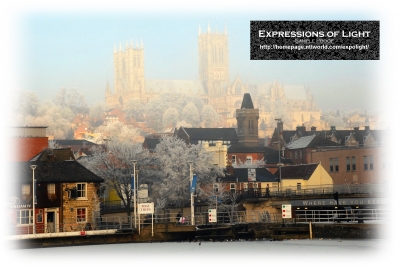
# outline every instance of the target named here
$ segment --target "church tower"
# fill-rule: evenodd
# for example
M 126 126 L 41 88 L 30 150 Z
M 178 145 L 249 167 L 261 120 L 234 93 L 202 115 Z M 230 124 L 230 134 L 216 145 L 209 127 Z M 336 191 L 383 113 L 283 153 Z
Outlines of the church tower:
M 202 33 L 199 25 L 198 43 L 199 53 L 199 77 L 201 82 L 207 90 L 209 100 L 210 99 L 226 95 L 229 84 L 229 65 L 228 42 L 228 37 L 226 28 L 225 26 L 224 32 L 220 33 L 218 31 L 212 32 L 209 25 L 206 33 Z
M 144 101 L 145 86 L 144 69 L 144 53 L 143 42 L 139 45 L 138 41 L 135 48 L 131 39 L 130 45 L 126 41 L 125 51 L 122 50 L 122 45 L 120 44 L 118 52 L 115 45 L 114 48 L 114 93 L 107 92 L 106 97 L 106 104 L 109 106 L 118 106 L 122 107 L 130 100 L 139 100 Z
M 254 109 L 254 106 L 251 97 L 249 93 L 244 93 L 242 104 L 240 109 L 236 109 L 237 129 L 238 138 L 239 144 L 243 145 L 247 147 L 258 147 L 258 127 L 259 113 L 259 109 Z

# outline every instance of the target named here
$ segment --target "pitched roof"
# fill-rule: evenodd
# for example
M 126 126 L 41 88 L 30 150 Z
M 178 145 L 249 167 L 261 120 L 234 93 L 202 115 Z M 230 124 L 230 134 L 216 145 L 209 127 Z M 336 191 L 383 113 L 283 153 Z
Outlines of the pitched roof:
M 146 135 L 143 143 L 143 147 L 149 150 L 154 150 L 158 144 L 159 144 L 161 139 L 164 135 L 170 136 L 173 134 L 171 133 L 153 133 L 155 134 Z
M 237 141 L 238 139 L 236 131 L 234 128 L 189 128 L 181 127 L 182 130 L 186 132 L 190 139 L 191 140 L 230 140 Z
M 47 148 L 31 159 L 31 161 L 58 161 L 75 160 L 75 158 L 71 148 L 59 148 L 55 149 Z
M 265 147 L 255 147 L 245 146 L 241 144 L 234 144 L 228 147 L 228 153 L 263 153 L 265 152 L 267 148 Z
M 254 109 L 254 107 L 251 97 L 249 93 L 245 93 L 243 99 L 241 107 L 241 109 Z
M 234 168 L 233 175 L 227 174 L 224 178 L 220 178 L 225 182 L 237 182 L 235 181 L 242 182 L 248 182 L 248 168 Z M 279 178 L 277 177 L 268 170 L 265 168 L 255 168 L 256 174 L 256 182 L 278 182 Z
M 71 139 L 69 140 L 54 140 L 55 142 L 61 146 L 82 146 L 86 145 L 87 146 L 97 145 L 97 144 L 87 140 L 79 140 Z
M 300 165 L 296 165 L 282 166 L 281 169 L 281 179 L 300 179 L 298 178 L 305 179 L 309 179 L 311 175 L 312 175 L 319 164 L 304 164 Z M 274 175 L 278 177 L 279 177 L 279 168 L 275 173 Z
M 314 135 L 306 136 L 302 137 L 296 140 L 289 142 L 286 146 L 287 149 L 293 149 L 310 148 L 333 146 L 339 146 L 341 145 L 328 139 L 324 138 L 319 135 L 312 134 Z
M 337 143 L 345 147 L 346 137 L 350 136 L 351 133 L 354 133 L 357 141 L 362 145 L 364 142 L 364 138 L 371 134 L 373 138 L 376 142 L 381 143 L 384 137 L 383 136 L 385 132 L 384 130 L 372 130 L 367 126 L 362 130 L 358 128 L 354 128 L 353 130 L 337 130 L 333 125 L 330 130 L 319 130 L 321 131 L 313 130 L 307 131 L 303 125 L 295 130 L 283 130 L 282 135 L 284 140 L 286 144 L 290 143 L 295 135 L 300 138 L 306 136 L 310 136 L 315 134 L 328 139 L 334 136 L 337 140 Z M 276 127 L 272 138 L 270 142 L 276 142 L 277 130 Z
M 32 168 L 29 166 L 34 165 L 38 166 L 34 170 L 37 183 L 41 182 L 46 183 L 73 182 L 91 182 L 100 183 L 105 181 L 86 168 L 76 161 L 58 161 L 54 162 L 32 161 L 22 162 L 13 163 L 12 169 L 14 172 L 12 173 L 15 177 L 13 181 L 20 183 L 32 183 L 33 175 Z

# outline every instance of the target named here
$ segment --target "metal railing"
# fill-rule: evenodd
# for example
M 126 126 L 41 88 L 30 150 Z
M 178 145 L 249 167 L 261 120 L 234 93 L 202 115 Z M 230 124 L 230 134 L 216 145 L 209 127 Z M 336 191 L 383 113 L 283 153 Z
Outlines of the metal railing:
M 294 220 L 297 222 L 335 222 L 349 222 L 353 223 L 355 222 L 359 223 L 372 222 L 382 221 L 384 222 L 390 220 L 389 215 L 389 211 L 384 209 L 354 209 L 350 208 L 339 209 L 333 210 L 296 210 Z
M 134 216 L 128 216 L 98 217 L 82 222 L 77 222 L 77 218 L 70 218 L 64 219 L 62 223 L 56 224 L 52 223 L 44 224 L 38 224 L 35 226 L 36 234 L 48 233 L 74 232 L 108 230 L 132 230 L 139 227 L 139 223 L 142 227 L 152 224 L 151 218 L 151 214 L 137 216 L 136 225 Z M 370 221 L 389 220 L 389 214 L 388 210 L 382 209 L 352 209 L 323 210 L 295 210 L 292 218 L 283 220 L 287 222 L 351 222 L 349 223 Z M 208 222 L 208 212 L 195 213 L 195 225 L 216 224 L 258 223 L 279 223 L 283 221 L 281 214 L 264 211 L 238 211 L 230 212 L 222 211 L 217 213 L 217 223 L 212 223 Z M 153 223 L 164 223 L 180 225 L 191 225 L 190 215 L 183 215 L 185 221 L 180 223 L 176 217 L 176 213 L 159 213 L 153 215 Z M 8 235 L 14 235 L 33 234 L 33 225 L 26 224 L 26 225 L 9 226 Z

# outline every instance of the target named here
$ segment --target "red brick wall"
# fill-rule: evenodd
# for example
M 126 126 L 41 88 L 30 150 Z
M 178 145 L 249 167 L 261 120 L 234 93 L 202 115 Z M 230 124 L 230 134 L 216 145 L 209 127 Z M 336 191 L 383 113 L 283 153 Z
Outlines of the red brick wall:
M 11 158 L 12 161 L 27 161 L 48 147 L 48 137 L 18 137 L 14 138 L 11 138 L 10 142 Z

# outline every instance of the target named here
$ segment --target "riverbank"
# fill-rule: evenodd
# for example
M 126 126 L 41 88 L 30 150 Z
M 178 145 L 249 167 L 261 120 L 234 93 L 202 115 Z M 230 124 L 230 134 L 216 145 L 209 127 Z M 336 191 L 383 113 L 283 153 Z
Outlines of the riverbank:
M 281 238 L 277 240 L 292 239 L 327 238 L 334 239 L 338 238 L 345 239 L 373 239 L 384 238 L 385 234 L 385 225 L 381 223 L 374 224 L 340 223 L 312 223 L 290 224 L 252 223 L 246 224 L 246 228 L 247 232 L 242 232 L 243 224 L 240 227 L 239 232 L 229 228 L 214 228 L 210 232 L 213 236 L 208 239 L 205 236 L 199 240 L 199 232 L 195 226 L 185 225 L 184 226 L 173 223 L 158 223 L 153 226 L 145 226 L 138 230 L 133 229 L 125 232 L 120 232 L 117 230 L 110 231 L 106 233 L 89 232 L 81 232 L 67 236 L 60 233 L 56 235 L 43 234 L 43 236 L 27 237 L 19 236 L 7 241 L 10 248 L 15 249 L 71 246 L 126 243 L 161 242 L 211 240 L 241 239 L 246 240 L 271 239 Z M 245 235 L 241 238 L 236 235 L 245 233 Z

